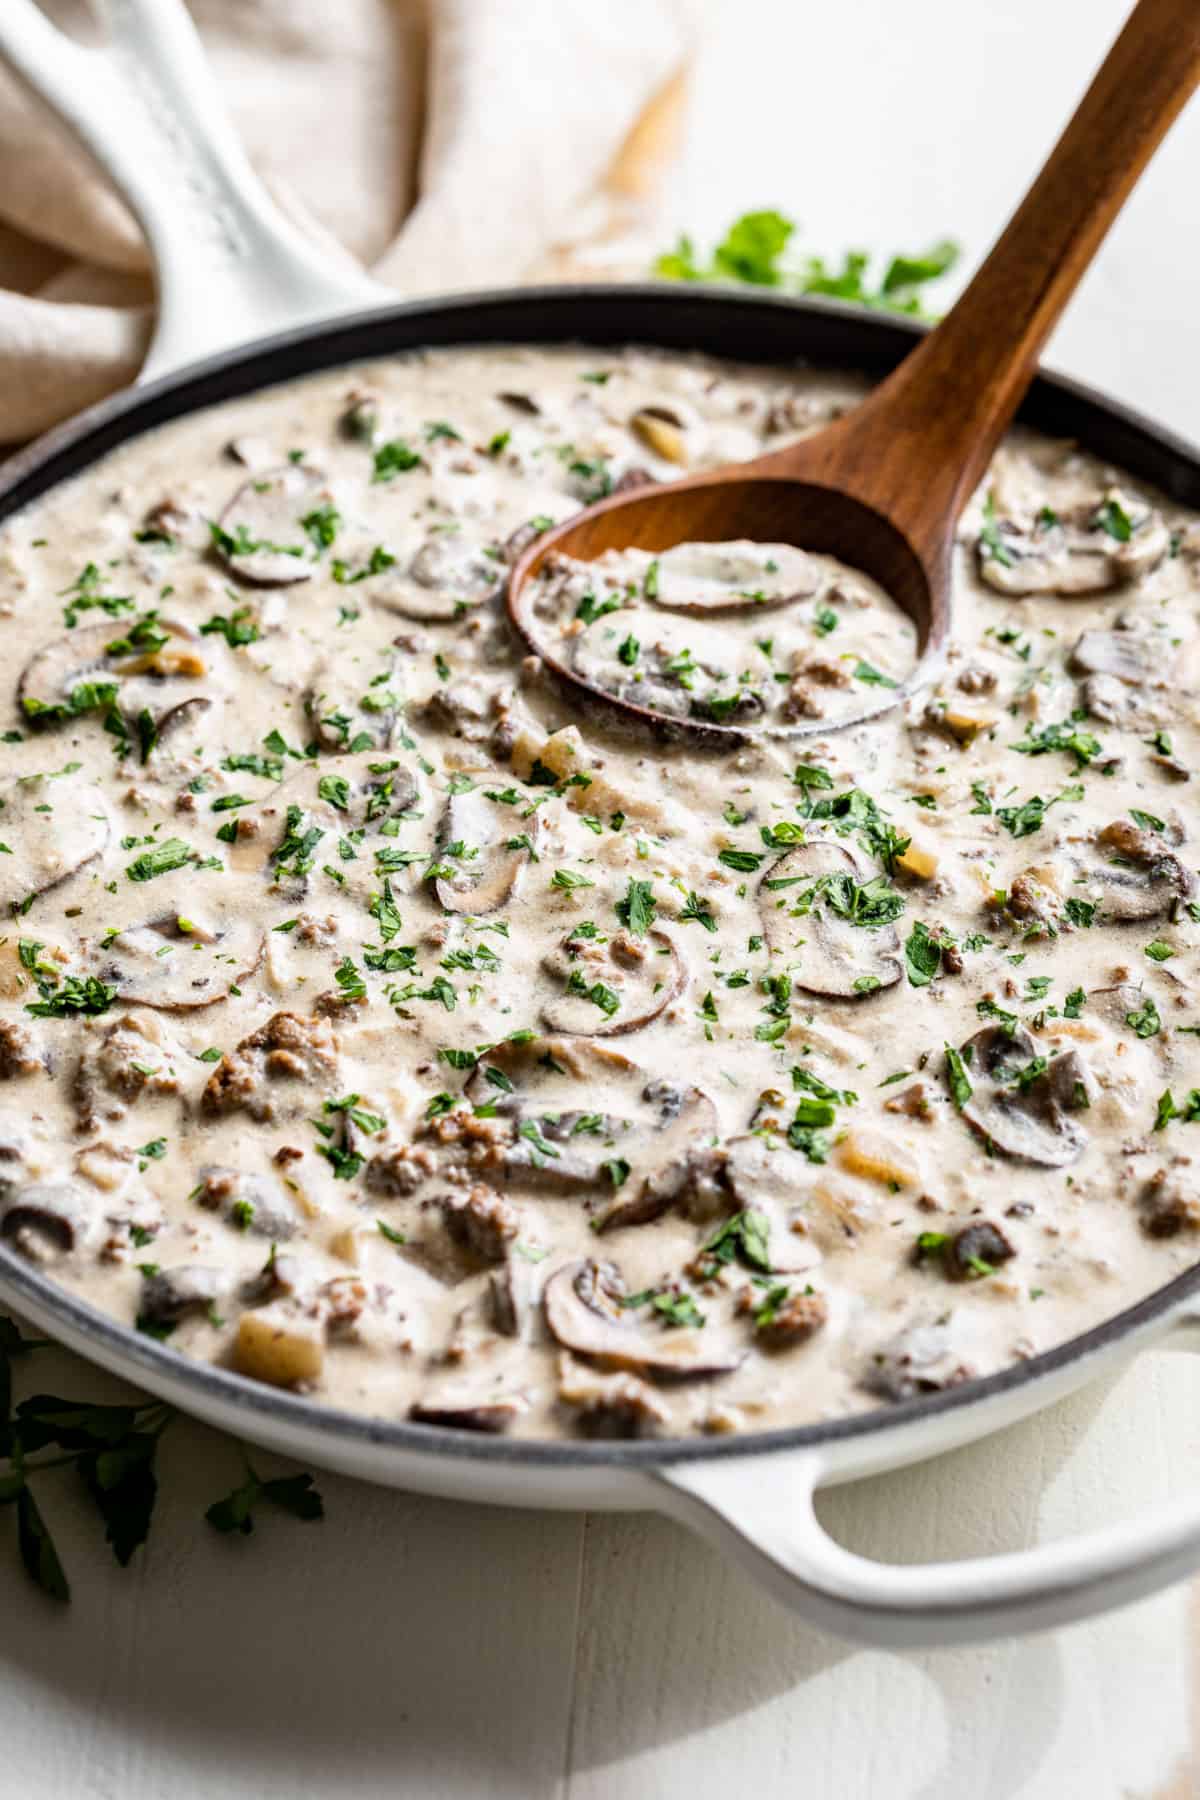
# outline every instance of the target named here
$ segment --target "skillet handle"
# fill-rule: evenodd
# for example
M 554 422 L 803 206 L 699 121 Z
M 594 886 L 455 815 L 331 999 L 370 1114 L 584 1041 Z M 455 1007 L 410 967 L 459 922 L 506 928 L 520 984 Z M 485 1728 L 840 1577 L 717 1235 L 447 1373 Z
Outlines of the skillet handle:
M 657 1507 L 688 1525 L 767 1587 L 777 1599 L 817 1627 L 852 1641 L 890 1648 L 930 1648 L 975 1643 L 1053 1628 L 1134 1602 L 1192 1573 L 1200 1564 L 1200 1506 L 1194 1498 L 1175 1501 L 1143 1515 L 1066 1540 L 1058 1540 L 1016 1552 L 933 1564 L 897 1565 L 878 1562 L 845 1549 L 829 1536 L 814 1512 L 813 1494 L 830 1468 L 829 1450 L 819 1448 L 769 1455 L 669 1464 L 655 1471 Z M 1200 1312 L 1176 1318 L 1175 1328 L 1189 1331 L 1186 1347 L 1200 1350 Z
M 82 46 L 52 25 L 31 0 L 1 0 L 0 57 L 59 118 L 120 192 L 145 230 L 154 260 L 159 294 L 159 319 L 141 380 L 166 374 L 182 363 L 269 333 L 385 303 L 394 297 L 332 251 L 313 243 L 277 209 L 250 165 L 227 118 L 200 43 L 182 0 L 107 0 L 103 8 L 110 35 L 102 47 Z

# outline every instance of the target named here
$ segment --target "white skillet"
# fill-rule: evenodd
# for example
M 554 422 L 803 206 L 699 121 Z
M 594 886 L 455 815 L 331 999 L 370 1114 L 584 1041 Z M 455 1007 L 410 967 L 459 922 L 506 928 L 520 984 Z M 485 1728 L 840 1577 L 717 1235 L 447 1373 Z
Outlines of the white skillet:
M 695 1528 L 813 1624 L 860 1641 L 892 1646 L 953 1644 L 1057 1625 L 1135 1600 L 1200 1566 L 1200 1497 L 1077 1539 L 995 1557 L 918 1566 L 885 1566 L 844 1550 L 826 1535 L 811 1504 L 817 1487 L 895 1468 L 968 1443 L 1036 1412 L 1179 1330 L 1200 1338 L 1200 1267 L 1061 1348 L 978 1382 L 848 1420 L 728 1440 L 616 1444 L 510 1442 L 342 1413 L 185 1358 L 84 1305 L 8 1250 L 0 1248 L 0 1299 L 81 1355 L 223 1429 L 296 1458 L 376 1482 L 465 1500 L 532 1507 L 659 1510 Z M 138 387 L 100 405 L 20 454 L 0 477 L 0 520 L 113 445 L 164 419 L 305 370 L 428 343 L 496 341 L 643 341 L 780 360 L 799 355 L 885 366 L 898 361 L 916 334 L 907 326 L 826 306 L 644 288 L 526 290 L 399 306 L 366 277 L 338 267 L 277 212 L 248 165 L 226 116 L 181 0 L 108 0 L 109 43 L 86 49 L 64 38 L 28 0 L 0 0 L 0 56 L 52 107 L 126 199 L 147 233 L 157 272 L 161 315 Z M 1106 454 L 1137 463 L 1189 504 L 1200 505 L 1200 462 L 1189 447 L 1072 384 L 1042 377 L 1031 405 L 1045 417 L 1106 438 Z

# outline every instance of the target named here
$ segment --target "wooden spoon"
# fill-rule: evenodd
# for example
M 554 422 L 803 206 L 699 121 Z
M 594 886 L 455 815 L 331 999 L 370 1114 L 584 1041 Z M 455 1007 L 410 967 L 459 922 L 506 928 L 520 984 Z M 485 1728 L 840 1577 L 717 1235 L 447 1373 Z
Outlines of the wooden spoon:
M 792 738 L 845 729 L 900 705 L 938 671 L 950 629 L 952 551 L 957 521 L 1032 380 L 1039 351 L 1153 152 L 1200 79 L 1200 5 L 1197 0 L 1140 0 L 1053 152 L 987 259 L 950 313 L 859 407 L 818 434 L 754 460 L 604 499 L 539 537 L 515 564 L 507 590 L 511 621 L 554 675 L 591 698 L 655 728 L 729 742 L 763 734 Z M 685 541 L 721 542 L 740 538 L 785 543 L 832 555 L 872 576 L 915 622 L 920 660 L 899 688 L 874 695 L 869 706 L 835 719 L 756 729 L 678 720 L 617 699 L 584 680 L 549 647 L 532 605 L 547 558 L 594 559 L 606 551 L 634 547 L 657 553 Z

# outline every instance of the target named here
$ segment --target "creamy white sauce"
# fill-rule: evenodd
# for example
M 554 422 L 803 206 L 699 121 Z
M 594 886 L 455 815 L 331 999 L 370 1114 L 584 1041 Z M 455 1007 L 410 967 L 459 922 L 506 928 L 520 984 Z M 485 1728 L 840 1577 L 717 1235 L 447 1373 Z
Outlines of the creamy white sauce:
M 497 595 L 514 542 L 638 470 L 659 479 L 757 454 L 853 404 L 858 381 L 641 352 L 488 349 L 433 353 L 322 375 L 199 414 L 136 440 L 10 522 L 0 540 L 0 603 L 9 695 L 0 794 L 0 1233 L 76 1292 L 188 1353 L 382 1417 L 423 1416 L 516 1433 L 739 1431 L 843 1413 L 1005 1366 L 1110 1315 L 1193 1260 L 1200 1207 L 1189 1096 L 1200 1075 L 1192 788 L 1200 758 L 1196 687 L 1196 529 L 1192 518 L 1071 446 L 1015 433 L 963 523 L 951 660 L 941 689 L 865 728 L 732 751 L 654 744 L 602 710 L 585 718 L 511 636 Z M 865 577 L 784 547 L 740 545 L 619 558 L 549 580 L 538 617 L 592 683 L 679 719 L 829 719 L 912 666 L 912 628 Z

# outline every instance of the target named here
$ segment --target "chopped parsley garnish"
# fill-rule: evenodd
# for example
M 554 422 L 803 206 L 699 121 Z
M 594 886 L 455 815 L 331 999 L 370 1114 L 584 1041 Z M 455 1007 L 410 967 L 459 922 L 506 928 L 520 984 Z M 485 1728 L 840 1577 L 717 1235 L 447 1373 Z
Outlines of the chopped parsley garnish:
M 1092 529 L 1101 529 L 1119 543 L 1129 543 L 1135 528 L 1129 515 L 1115 498 L 1108 498 L 1098 507 L 1091 520 Z
M 616 903 L 615 910 L 620 921 L 633 935 L 644 936 L 654 923 L 657 908 L 652 889 L 652 882 L 629 878 L 625 896 Z
M 34 1016 L 56 1018 L 79 1015 L 96 1015 L 104 1013 L 117 997 L 117 988 L 95 977 L 79 977 L 67 975 L 53 991 L 42 986 L 43 998 L 37 1002 L 27 1003 L 26 1010 Z
M 1012 567 L 1015 559 L 1000 533 L 993 496 L 989 494 L 984 502 L 982 521 L 978 542 L 982 560 L 993 560 L 1006 567 Z
M 380 483 L 392 480 L 396 475 L 410 471 L 420 465 L 422 459 L 401 439 L 387 441 L 374 452 L 372 482 Z
M 964 1056 L 955 1048 L 946 1042 L 944 1050 L 948 1080 L 952 1097 L 956 1106 L 961 1110 L 971 1099 L 974 1090 L 967 1074 Z
M 1094 735 L 1079 730 L 1077 719 L 1072 719 L 1048 725 L 1036 731 L 1030 723 L 1026 729 L 1026 737 L 1011 747 L 1020 754 L 1037 756 L 1057 751 L 1069 752 L 1076 760 L 1076 767 L 1083 768 L 1102 753 L 1102 745 Z
M 1145 996 L 1140 1007 L 1125 1014 L 1125 1024 L 1139 1039 L 1146 1039 L 1158 1035 L 1161 1030 L 1161 1019 L 1152 996 Z
M 937 974 L 941 964 L 942 946 L 939 940 L 932 936 L 923 922 L 915 920 L 905 945 L 905 956 L 908 981 L 914 988 L 928 985 Z
M 690 889 L 687 894 L 686 901 L 679 915 L 680 922 L 694 921 L 702 925 L 704 929 L 711 933 L 715 933 L 717 929 L 717 921 L 709 903 Z
M 136 858 L 125 870 L 127 878 L 136 882 L 143 882 L 184 867 L 195 859 L 195 853 L 189 845 L 179 838 L 169 837 Z
M 231 650 L 260 641 L 261 633 L 250 606 L 237 607 L 230 615 L 214 615 L 199 627 L 203 635 L 223 635 Z

